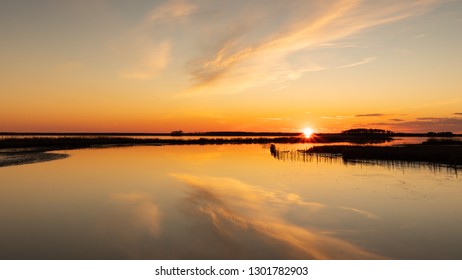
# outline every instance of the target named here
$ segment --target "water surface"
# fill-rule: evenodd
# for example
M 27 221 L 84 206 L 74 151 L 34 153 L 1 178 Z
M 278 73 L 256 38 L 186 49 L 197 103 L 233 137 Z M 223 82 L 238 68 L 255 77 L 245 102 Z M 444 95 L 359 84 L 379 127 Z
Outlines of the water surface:
M 205 146 L 164 146 L 94 149 L 66 151 L 69 157 L 61 160 L 0 168 L 0 259 L 376 259 L 462 259 L 462 188 L 462 180 L 455 171 L 448 169 L 437 170 L 415 166 L 388 166 L 363 164 L 347 165 L 340 160 L 313 160 L 305 161 L 279 160 L 271 157 L 268 147 L 260 145 L 209 145 Z

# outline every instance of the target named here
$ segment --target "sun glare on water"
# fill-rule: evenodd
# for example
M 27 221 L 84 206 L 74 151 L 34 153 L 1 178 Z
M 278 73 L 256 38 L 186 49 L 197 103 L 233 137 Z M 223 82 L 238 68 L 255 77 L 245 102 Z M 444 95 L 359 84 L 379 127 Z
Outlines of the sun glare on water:
M 305 137 L 306 138 L 310 138 L 314 132 L 312 128 L 307 128 L 309 127 L 303 129 L 303 133 Z

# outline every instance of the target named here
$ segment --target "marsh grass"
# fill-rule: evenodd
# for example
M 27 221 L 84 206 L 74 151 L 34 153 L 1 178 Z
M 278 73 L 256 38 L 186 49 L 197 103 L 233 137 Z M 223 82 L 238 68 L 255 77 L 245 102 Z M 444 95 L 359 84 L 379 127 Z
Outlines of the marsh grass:
M 333 134 L 331 135 L 313 135 L 313 137 L 307 138 L 301 136 L 281 137 L 257 137 L 253 138 L 245 137 L 235 137 L 227 138 L 223 137 L 211 138 L 183 138 L 179 137 L 175 138 L 143 138 L 129 137 L 107 136 L 61 136 L 49 137 L 45 136 L 41 137 L 23 137 L 17 136 L 0 138 L 0 149 L 15 148 L 41 148 L 49 150 L 72 149 L 76 149 L 109 145 L 202 145 L 225 144 L 265 144 L 276 143 L 280 144 L 303 143 L 318 143 L 347 142 L 360 144 L 365 143 L 380 143 L 393 140 L 387 136 L 372 136 L 356 135 L 358 136 Z
M 441 145 L 416 144 L 411 145 L 393 146 L 351 146 L 345 145 L 319 146 L 313 147 L 301 152 L 309 154 L 335 154 L 340 155 L 345 162 L 354 162 L 360 160 L 368 160 L 410 162 L 424 162 L 452 166 L 460 168 L 462 165 L 462 145 Z

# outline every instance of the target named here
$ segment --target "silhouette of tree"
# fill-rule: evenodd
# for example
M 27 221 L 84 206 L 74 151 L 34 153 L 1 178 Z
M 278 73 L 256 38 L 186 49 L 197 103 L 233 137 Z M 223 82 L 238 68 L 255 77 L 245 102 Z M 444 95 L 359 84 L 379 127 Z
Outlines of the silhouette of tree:
M 455 135 L 451 132 L 428 132 L 427 135 L 431 137 L 450 137 Z

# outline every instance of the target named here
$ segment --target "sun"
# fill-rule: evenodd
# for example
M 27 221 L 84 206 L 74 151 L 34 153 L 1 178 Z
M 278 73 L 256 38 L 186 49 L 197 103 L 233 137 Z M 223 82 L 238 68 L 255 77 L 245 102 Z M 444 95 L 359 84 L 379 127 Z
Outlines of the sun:
M 303 129 L 303 133 L 305 137 L 306 138 L 310 138 L 314 132 L 312 128 L 307 127 Z

